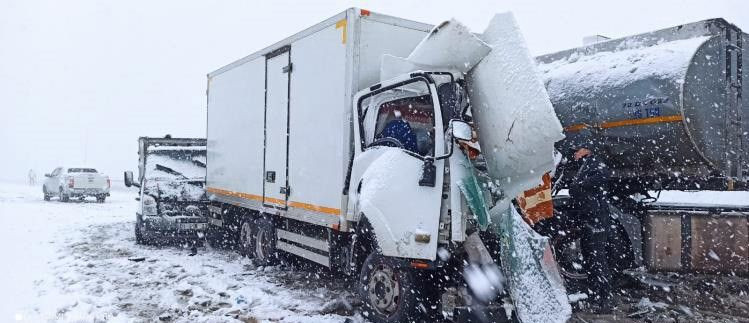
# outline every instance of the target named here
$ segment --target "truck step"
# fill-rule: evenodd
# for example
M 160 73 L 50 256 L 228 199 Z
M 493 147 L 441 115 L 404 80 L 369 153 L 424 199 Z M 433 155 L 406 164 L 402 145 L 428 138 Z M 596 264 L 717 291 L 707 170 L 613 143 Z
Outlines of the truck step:
M 330 265 L 329 257 L 320 253 L 316 252 L 310 249 L 320 250 L 321 252 L 328 253 L 330 248 L 328 242 L 285 230 L 276 229 L 278 240 L 276 245 L 278 249 L 282 250 L 301 257 L 315 262 L 324 266 L 329 267 Z M 302 246 L 307 248 L 300 247 Z
M 277 229 L 277 236 L 279 240 L 285 240 L 299 244 L 319 250 L 326 252 L 330 251 L 329 250 L 329 246 L 327 241 L 317 239 L 306 236 L 300 234 L 279 229 Z
M 276 247 L 279 249 L 312 261 L 327 267 L 330 267 L 330 262 L 328 257 L 311 251 L 297 246 L 292 244 L 281 241 L 277 241 Z

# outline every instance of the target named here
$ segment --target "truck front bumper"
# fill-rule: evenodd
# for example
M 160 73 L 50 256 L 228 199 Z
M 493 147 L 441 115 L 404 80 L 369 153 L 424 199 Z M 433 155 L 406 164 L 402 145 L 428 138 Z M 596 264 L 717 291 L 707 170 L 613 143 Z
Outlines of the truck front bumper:
M 192 240 L 201 238 L 203 232 L 207 229 L 208 224 L 205 218 L 193 216 L 185 217 L 177 216 L 173 217 L 151 216 L 143 216 L 142 221 L 143 222 L 142 231 L 143 236 L 149 239 L 183 239 Z

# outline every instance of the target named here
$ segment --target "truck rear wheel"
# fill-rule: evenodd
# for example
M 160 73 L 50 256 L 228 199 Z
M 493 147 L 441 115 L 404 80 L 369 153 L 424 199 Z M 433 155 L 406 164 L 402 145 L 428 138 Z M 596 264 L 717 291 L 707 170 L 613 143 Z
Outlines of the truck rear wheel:
M 363 303 L 363 315 L 368 319 L 376 323 L 395 322 L 408 322 L 421 321 L 427 319 L 430 312 L 428 308 L 430 303 L 428 299 L 433 288 L 420 284 L 422 281 L 414 270 L 409 268 L 398 268 L 385 257 L 373 251 L 365 260 L 360 273 L 358 290 L 359 296 Z
M 265 266 L 274 265 L 278 263 L 278 252 L 276 247 L 277 238 L 274 223 L 268 218 L 263 217 L 255 220 L 252 237 L 254 242 L 253 254 L 252 254 L 257 264 Z
M 239 245 L 238 247 L 240 255 L 252 258 L 255 248 L 253 228 L 255 227 L 253 219 L 248 219 L 243 221 L 240 229 L 239 240 Z

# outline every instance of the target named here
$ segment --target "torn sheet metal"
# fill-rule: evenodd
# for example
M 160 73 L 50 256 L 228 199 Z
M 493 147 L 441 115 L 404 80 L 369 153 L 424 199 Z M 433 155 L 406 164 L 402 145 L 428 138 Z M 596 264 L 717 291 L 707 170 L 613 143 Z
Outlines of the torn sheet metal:
M 538 234 L 524 221 L 519 213 L 512 206 L 504 208 L 497 206 L 491 210 L 493 222 L 499 224 L 495 227 L 501 243 L 500 254 L 501 264 L 507 280 L 509 291 L 517 311 L 518 317 L 521 322 L 565 322 L 571 317 L 571 307 L 568 301 L 566 290 L 555 261 L 547 238 Z
M 381 81 L 400 75 L 418 70 L 445 71 L 456 73 L 466 73 L 491 51 L 491 47 L 484 42 L 471 32 L 467 27 L 455 20 L 450 20 L 442 23 L 434 28 L 415 48 L 406 59 L 388 55 L 383 55 L 381 69 Z
M 459 189 L 468 206 L 481 230 L 486 230 L 489 224 L 489 215 L 488 202 L 485 195 L 481 181 L 471 163 L 462 152 L 454 153 L 455 158 L 451 159 L 452 164 L 451 178 L 451 182 L 455 184 Z
M 564 138 L 562 127 L 555 113 L 537 68 L 536 62 L 528 50 L 515 19 L 511 13 L 504 13 L 495 16 L 481 38 L 493 47 L 491 52 L 468 73 L 468 89 L 472 104 L 472 113 L 477 126 L 480 144 L 487 161 L 488 172 L 502 188 L 506 197 L 505 204 L 520 193 L 539 184 L 542 175 L 554 169 L 554 143 Z

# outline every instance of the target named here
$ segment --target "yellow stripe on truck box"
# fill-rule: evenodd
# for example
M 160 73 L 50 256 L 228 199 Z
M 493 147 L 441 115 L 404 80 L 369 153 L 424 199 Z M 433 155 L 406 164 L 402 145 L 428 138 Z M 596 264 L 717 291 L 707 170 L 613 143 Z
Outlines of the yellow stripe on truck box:
M 336 23 L 335 27 L 337 28 L 335 29 L 342 28 L 342 44 L 346 44 L 347 38 L 347 19 L 345 18 Z
M 307 210 L 322 213 L 338 216 L 340 216 L 341 212 L 340 209 L 299 202 L 293 201 L 289 201 L 287 206 L 294 208 Z M 205 190 L 211 193 L 222 195 L 263 202 L 263 197 L 258 195 L 232 191 L 209 187 Z M 269 198 L 265 198 L 266 202 L 270 202 L 281 206 L 285 204 L 284 200 Z

